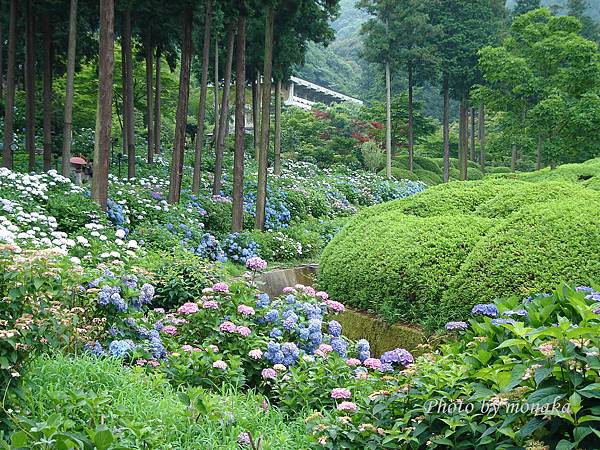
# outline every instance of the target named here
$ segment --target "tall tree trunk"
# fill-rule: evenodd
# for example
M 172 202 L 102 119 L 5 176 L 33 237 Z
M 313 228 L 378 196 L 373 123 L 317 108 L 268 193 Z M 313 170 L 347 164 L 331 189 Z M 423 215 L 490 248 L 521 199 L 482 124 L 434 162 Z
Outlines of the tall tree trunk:
M 264 230 L 266 215 L 266 202 L 267 174 L 269 143 L 270 119 L 271 89 L 274 30 L 274 10 L 271 5 L 267 10 L 265 28 L 264 67 L 263 71 L 264 77 L 264 84 L 262 88 L 262 106 L 261 129 L 261 145 L 259 158 L 258 177 L 258 183 L 256 207 L 255 228 L 260 230 Z
M 517 145 L 514 143 L 513 142 L 511 149 L 511 172 L 515 172 L 516 171 L 517 157 L 518 152 L 517 149 Z
M 44 44 L 44 57 L 43 80 L 43 171 L 48 171 L 51 169 L 52 155 L 52 96 L 53 74 L 53 52 L 52 39 L 53 33 L 48 14 L 44 14 L 43 18 Z
M 538 135 L 538 139 L 536 151 L 536 170 L 539 170 L 538 171 L 542 169 L 542 156 L 544 141 L 542 135 Z
M 392 132 L 391 103 L 391 76 L 390 63 L 386 62 L 385 68 L 386 90 L 386 159 L 386 174 L 387 178 L 392 178 L 391 166 L 392 158 Z
M 99 57 L 98 101 L 93 165 L 92 198 L 105 211 L 107 204 L 108 182 L 111 136 L 114 56 L 114 5 L 113 0 L 100 0 L 100 34 Z
M 221 104 L 221 113 L 219 119 L 219 132 L 217 137 L 215 153 L 215 163 L 213 185 L 212 191 L 213 195 L 219 195 L 221 187 L 222 167 L 224 152 L 225 142 L 228 130 L 229 98 L 231 79 L 233 56 L 235 32 L 234 23 L 227 25 L 227 31 L 226 35 L 227 43 L 227 53 L 224 71 L 224 83 Z
M 35 92 L 36 88 L 35 83 L 35 54 L 34 39 L 35 30 L 33 6 L 33 0 L 27 0 L 25 17 L 26 23 L 25 76 L 26 104 L 26 131 L 25 144 L 28 155 L 28 169 L 31 173 L 35 168 L 36 151 L 35 146 Z
M 175 136 L 172 157 L 169 196 L 169 203 L 173 204 L 179 202 L 181 190 L 181 184 L 183 172 L 183 163 L 185 147 L 188 104 L 189 98 L 190 72 L 192 49 L 192 32 L 193 12 L 191 8 L 187 7 L 184 11 L 184 21 L 182 42 L 181 65 L 180 70 L 178 106 L 176 116 Z
M 413 69 L 411 64 L 409 64 L 408 71 L 408 168 L 410 172 L 413 172 L 414 164 L 414 122 L 413 99 Z
M 146 80 L 146 115 L 147 137 L 147 164 L 153 164 L 154 158 L 154 138 L 153 89 L 153 45 L 150 25 L 147 32 L 145 47 L 145 58 Z
M 477 157 L 476 147 L 475 142 L 475 118 L 476 112 L 474 107 L 472 107 L 471 110 L 471 121 L 470 134 L 471 132 L 470 139 L 471 140 L 470 147 L 471 152 L 470 157 L 471 161 L 476 161 Z
M 160 154 L 161 150 L 161 95 L 162 91 L 161 68 L 161 61 L 162 57 L 160 44 L 158 44 L 156 50 L 156 73 L 154 105 L 154 154 Z
M 443 83 L 443 147 L 444 147 L 443 151 L 444 169 L 443 178 L 444 182 L 448 182 L 450 178 L 450 149 L 449 126 L 449 88 L 448 77 L 444 74 Z
M 63 136 L 62 161 L 62 176 L 68 176 L 70 171 L 70 164 L 72 137 L 72 124 L 73 108 L 74 86 L 75 59 L 76 55 L 76 42 L 77 12 L 78 0 L 71 0 L 70 4 L 69 23 L 66 78 L 66 91 L 64 105 L 64 121 Z
M 481 170 L 484 174 L 486 171 L 486 141 L 485 118 L 485 106 L 481 104 L 479 111 L 479 116 L 478 120 L 479 130 L 478 137 L 480 145 L 480 150 L 479 161 Z
M 135 178 L 135 135 L 134 131 L 135 127 L 134 117 L 133 78 L 133 63 L 131 33 L 131 10 L 125 10 L 122 16 L 122 41 L 124 72 L 125 76 L 123 81 L 124 91 L 124 126 L 125 128 L 124 133 L 127 137 L 128 178 Z
M 281 96 L 282 84 L 281 80 L 277 80 L 276 86 L 275 97 L 275 127 L 274 150 L 274 176 L 281 176 L 281 111 L 282 107 L 281 102 Z
M 255 158 L 258 162 L 260 147 L 260 102 L 259 83 L 258 79 L 252 79 L 252 100 L 253 122 L 253 130 L 254 142 Z
M 212 0 L 208 0 L 206 6 L 206 14 L 204 28 L 202 63 L 201 88 L 197 123 L 197 132 L 195 142 L 195 151 L 194 168 L 192 184 L 192 194 L 198 194 L 200 188 L 201 174 L 202 152 L 204 144 L 206 106 L 206 102 L 208 87 L 208 70 L 210 53 L 211 37 L 212 13 Z
M 4 54 L 4 43 L 3 26 L 3 22 L 4 21 L 0 20 L 0 99 L 3 99 L 4 91 L 3 92 L 4 84 L 4 66 L 3 62 Z
M 459 158 L 460 180 L 467 180 L 468 176 L 468 109 L 466 105 L 466 99 L 462 98 L 460 105 L 460 110 L 459 133 L 460 137 L 459 141 Z
M 9 14 L 9 31 L 8 38 L 7 61 L 6 90 L 3 145 L 3 151 L 2 166 L 12 169 L 13 158 L 12 151 L 13 144 L 14 120 L 15 84 L 15 56 L 16 24 L 17 0 L 11 0 Z
M 242 231 L 243 225 L 243 215 L 244 211 L 243 202 L 245 131 L 245 90 L 246 80 L 245 71 L 246 59 L 245 55 L 246 37 L 246 22 L 245 18 L 242 14 L 238 19 L 237 30 L 236 53 L 236 96 L 235 119 L 235 138 L 233 180 L 232 231 L 237 232 Z
M 220 122 L 219 113 L 219 58 L 218 33 L 215 33 L 214 64 L 214 122 L 213 141 L 215 148 L 217 142 L 219 131 L 219 120 Z

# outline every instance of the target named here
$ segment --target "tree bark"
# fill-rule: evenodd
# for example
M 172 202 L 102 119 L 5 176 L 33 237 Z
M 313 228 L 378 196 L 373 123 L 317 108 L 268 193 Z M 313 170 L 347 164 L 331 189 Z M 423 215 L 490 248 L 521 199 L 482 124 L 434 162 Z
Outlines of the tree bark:
M 190 71 L 192 51 L 192 32 L 193 12 L 191 8 L 187 7 L 184 11 L 184 18 L 182 46 L 179 88 L 179 97 L 176 118 L 175 135 L 172 158 L 169 194 L 169 203 L 173 204 L 179 202 L 181 190 L 181 184 L 183 172 L 183 164 L 186 135 L 187 114 L 189 97 Z
M 146 80 L 146 115 L 147 137 L 147 160 L 148 164 L 153 164 L 154 158 L 154 135 L 153 92 L 153 45 L 150 25 L 147 32 L 145 47 L 145 58 Z
M 156 79 L 154 103 L 154 154 L 161 154 L 161 88 L 162 90 L 161 81 L 161 61 L 162 57 L 160 44 L 158 44 L 156 50 L 156 65 L 155 69 L 156 73 L 155 79 Z
M 459 158 L 460 180 L 467 180 L 468 176 L 468 109 L 466 105 L 466 101 L 463 97 L 460 104 L 460 114 L 459 133 L 460 137 L 459 154 Z
M 230 90 L 233 56 L 235 32 L 233 23 L 228 25 L 227 30 L 227 53 L 224 71 L 224 84 L 221 103 L 221 113 L 219 119 L 219 132 L 217 136 L 215 155 L 215 163 L 213 185 L 212 191 L 213 195 L 219 195 L 221 187 L 222 167 L 225 143 L 228 129 L 228 121 L 229 105 L 228 103 Z
M 448 77 L 444 75 L 443 84 L 443 148 L 444 171 L 443 178 L 444 182 L 448 182 L 450 178 L 450 149 L 449 126 L 449 88 Z
M 112 118 L 113 75 L 114 61 L 114 5 L 113 0 L 100 0 L 100 34 L 99 57 L 98 100 L 93 167 L 92 192 L 92 198 L 105 211 L 107 203 L 110 150 Z
M 43 18 L 44 44 L 44 57 L 43 80 L 43 170 L 48 172 L 51 168 L 52 156 L 52 97 L 53 75 L 53 48 L 52 41 L 53 33 L 48 14 L 44 14 Z
M 219 131 L 219 69 L 219 58 L 218 33 L 215 33 L 215 38 L 214 71 L 214 122 L 213 141 L 215 148 L 218 137 Z
M 7 61 L 6 90 L 3 145 L 3 152 L 2 165 L 12 170 L 13 157 L 12 153 L 14 125 L 15 80 L 15 56 L 16 24 L 17 0 L 11 0 L 9 14 L 9 31 L 8 38 Z
M 511 172 L 515 172 L 516 171 L 517 155 L 517 145 L 513 143 L 511 149 Z
M 484 174 L 486 171 L 486 147 L 485 149 L 486 141 L 485 118 L 485 106 L 481 104 L 479 111 L 479 115 L 478 122 L 479 130 L 478 137 L 480 145 L 480 150 L 479 161 L 481 170 Z
M 259 138 L 260 134 L 260 118 L 259 95 L 258 83 L 257 79 L 252 79 L 252 101 L 253 123 L 253 133 L 254 141 L 255 159 L 258 161 L 259 156 L 260 142 Z
M 272 67 L 274 32 L 274 10 L 271 5 L 267 10 L 265 28 L 264 67 L 263 71 L 264 77 L 264 84 L 262 90 L 261 144 L 260 149 L 258 173 L 258 183 L 256 207 L 255 228 L 260 230 L 264 230 L 266 217 L 266 202 L 267 174 L 269 143 L 270 119 L 271 89 Z
M 536 151 L 536 170 L 539 170 L 538 171 L 542 169 L 542 156 L 544 141 L 542 136 L 538 134 L 538 139 Z
M 237 232 L 242 232 L 244 207 L 243 202 L 245 134 L 245 90 L 246 80 L 245 71 L 246 59 L 245 55 L 246 35 L 246 22 L 245 18 L 242 14 L 238 19 L 236 49 L 236 96 L 235 119 L 235 138 L 233 180 L 232 231 Z
M 475 118 L 476 112 L 474 107 L 472 107 L 471 110 L 471 126 L 470 130 L 471 134 L 470 139 L 471 137 L 471 143 L 470 145 L 471 153 L 470 157 L 471 161 L 476 161 L 477 157 L 476 147 L 475 142 Z
M 391 166 L 392 156 L 392 134 L 391 103 L 391 76 L 390 63 L 386 62 L 385 68 L 386 90 L 386 174 L 387 178 L 392 178 Z
M 124 102 L 125 106 L 124 113 L 124 131 L 127 138 L 128 178 L 134 178 L 136 169 L 135 154 L 135 132 L 133 86 L 133 63 L 131 33 L 131 11 L 127 10 L 123 12 L 122 21 L 122 46 L 124 59 L 123 63 L 125 76 L 123 81 L 124 89 Z
M 195 142 L 195 152 L 194 167 L 192 185 L 192 194 L 198 194 L 200 188 L 201 174 L 202 152 L 204 144 L 206 106 L 206 102 L 208 87 L 208 70 L 210 53 L 211 37 L 212 13 L 212 0 L 208 0 L 206 6 L 206 14 L 204 28 L 202 63 L 201 88 L 197 123 L 197 132 Z
M 275 127 L 274 150 L 274 176 L 281 176 L 281 111 L 282 107 L 281 102 L 281 96 L 282 84 L 281 80 L 277 80 L 275 94 Z
M 4 43 L 3 26 L 3 22 L 4 21 L 0 20 L 0 99 L 3 99 L 4 91 L 3 92 L 4 84 L 4 66 L 3 62 L 4 52 Z
M 34 171 L 35 167 L 36 152 L 35 145 L 35 57 L 34 37 L 35 31 L 33 5 L 33 0 L 27 0 L 25 17 L 26 25 L 25 73 L 26 107 L 26 129 L 25 144 L 28 155 L 28 168 L 29 172 Z
M 414 122 L 413 99 L 413 69 L 411 64 L 409 64 L 408 69 L 408 168 L 410 172 L 413 172 L 414 164 Z
M 72 122 L 73 108 L 74 86 L 75 59 L 76 55 L 76 42 L 77 12 L 78 0 L 71 0 L 70 4 L 69 23 L 66 78 L 66 90 L 64 106 L 64 121 L 63 136 L 62 161 L 62 176 L 68 176 L 70 171 L 70 164 L 72 137 Z

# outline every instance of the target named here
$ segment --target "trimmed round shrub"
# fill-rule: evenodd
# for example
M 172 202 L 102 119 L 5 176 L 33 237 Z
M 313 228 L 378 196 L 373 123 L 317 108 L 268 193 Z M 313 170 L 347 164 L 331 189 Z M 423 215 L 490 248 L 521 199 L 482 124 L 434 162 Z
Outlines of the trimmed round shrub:
M 414 171 L 419 181 L 423 182 L 429 186 L 433 186 L 438 184 L 442 184 L 443 180 L 441 176 L 433 172 L 423 169 L 419 169 Z
M 494 167 L 496 166 L 486 166 L 486 172 L 491 174 L 498 173 L 511 173 L 511 169 L 508 167 L 500 166 Z
M 423 169 L 427 171 L 432 172 L 440 176 L 444 175 L 443 174 L 443 158 L 441 168 L 433 159 L 424 157 L 415 156 L 413 161 Z
M 498 223 L 474 248 L 450 283 L 450 288 L 443 296 L 443 312 L 461 312 L 466 313 L 474 303 L 486 303 L 497 298 L 516 296 L 526 297 L 537 292 L 550 290 L 563 282 L 581 284 L 600 279 L 600 259 L 598 253 L 600 246 L 600 194 L 593 198 L 570 198 L 527 206 Z
M 392 160 L 392 166 L 407 170 L 408 170 L 408 155 L 400 155 L 398 156 L 394 156 Z M 413 158 L 413 170 L 422 169 L 422 168 L 415 158 Z
M 477 167 L 473 167 L 469 166 L 468 169 L 468 179 L 471 180 L 479 180 L 483 179 L 484 175 L 482 171 Z
M 348 300 L 350 304 L 364 310 L 374 311 L 393 321 L 418 322 L 426 324 L 435 317 L 439 300 L 470 251 L 489 228 L 494 225 L 494 220 L 468 216 L 417 217 L 403 214 L 397 210 L 383 213 L 362 221 L 349 232 L 345 233 L 342 238 L 336 237 L 322 254 L 319 278 L 320 286 L 329 292 L 333 298 Z
M 408 171 L 407 169 L 403 169 L 396 166 L 392 166 L 391 171 L 394 178 L 398 180 L 408 180 L 419 181 L 418 177 L 417 177 L 416 173 Z M 380 176 L 386 176 L 386 170 L 384 169 L 378 173 Z

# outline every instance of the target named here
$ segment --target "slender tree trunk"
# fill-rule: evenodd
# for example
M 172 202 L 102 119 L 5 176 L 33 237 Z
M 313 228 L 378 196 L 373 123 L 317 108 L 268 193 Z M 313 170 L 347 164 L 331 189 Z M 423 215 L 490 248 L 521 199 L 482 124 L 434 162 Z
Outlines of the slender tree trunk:
M 215 148 L 217 142 L 219 131 L 219 124 L 220 120 L 219 115 L 219 54 L 218 37 L 218 33 L 215 33 L 215 44 L 214 67 L 214 124 L 213 141 Z
M 539 170 L 538 171 L 542 169 L 542 155 L 544 143 L 544 138 L 540 135 L 538 135 L 538 139 L 536 151 L 536 170 Z
M 100 0 L 100 34 L 99 57 L 98 102 L 93 167 L 92 192 L 92 198 L 104 211 L 107 205 L 108 181 L 111 137 L 114 54 L 114 7 L 113 0 Z
M 235 138 L 233 180 L 232 230 L 236 232 L 242 231 L 244 207 L 243 202 L 245 131 L 245 90 L 246 80 L 245 71 L 246 59 L 245 55 L 246 35 L 246 22 L 245 18 L 242 14 L 238 19 L 236 49 L 236 96 L 235 119 Z
M 391 76 L 390 63 L 386 62 L 385 68 L 386 88 L 386 174 L 387 178 L 392 178 L 391 166 L 392 158 L 392 129 L 391 106 Z
M 4 52 L 4 41 L 3 26 L 3 22 L 4 21 L 0 20 L 0 100 L 3 99 L 4 91 L 3 92 L 4 84 L 4 66 L 3 62 Z
M 413 172 L 414 164 L 414 122 L 413 99 L 413 70 L 412 65 L 409 64 L 408 71 L 408 168 L 410 172 Z
M 475 142 L 475 134 L 476 136 L 475 127 L 475 121 L 476 111 L 474 107 L 472 107 L 471 110 L 471 129 L 470 127 L 471 134 L 470 139 L 471 137 L 471 143 L 470 147 L 471 151 L 470 159 L 473 161 L 476 161 L 477 157 L 476 147 Z
M 450 149 L 449 126 L 449 92 L 448 77 L 444 75 L 443 84 L 443 143 L 444 151 L 443 149 L 444 171 L 443 178 L 444 182 L 448 182 L 450 178 Z
M 516 171 L 517 157 L 517 145 L 514 143 L 513 142 L 511 149 L 511 172 L 515 172 Z
M 63 137 L 62 160 L 62 176 L 68 176 L 70 171 L 70 164 L 72 137 L 72 122 L 73 108 L 75 63 L 76 51 L 77 12 L 78 0 L 71 0 L 70 4 L 69 23 L 66 78 L 66 91 L 64 105 L 64 120 Z
M 282 107 L 281 102 L 281 96 L 282 84 L 281 80 L 278 80 L 276 85 L 275 98 L 275 123 L 274 158 L 274 176 L 281 176 L 281 111 Z
M 129 135 L 127 132 L 127 106 L 126 81 L 127 77 L 126 68 L 126 61 L 125 46 L 122 42 L 121 49 L 121 112 L 120 112 L 117 104 L 115 104 L 121 128 L 122 144 L 121 154 L 126 155 L 128 151 L 128 141 Z M 121 114 L 122 112 L 122 122 L 121 119 Z
M 170 185 L 169 194 L 169 203 L 173 204 L 179 202 L 181 190 L 181 184 L 183 172 L 183 163 L 185 147 L 187 114 L 189 97 L 190 73 L 192 50 L 192 31 L 193 13 L 191 8 L 187 7 L 184 11 L 184 17 L 180 74 L 179 87 L 179 97 L 176 118 L 175 135 L 171 167 Z
M 25 142 L 28 155 L 28 169 L 31 173 L 35 168 L 36 151 L 35 146 L 35 92 L 36 88 L 35 83 L 35 48 L 34 39 L 35 30 L 33 6 L 33 0 L 27 0 L 25 17 L 26 21 L 25 75 L 26 105 L 26 133 Z
M 14 120 L 15 84 L 15 56 L 16 24 L 17 0 L 11 0 L 9 14 L 9 31 L 8 38 L 7 61 L 6 90 L 3 145 L 3 153 L 2 166 L 12 169 L 13 158 L 12 151 L 13 144 Z
M 153 45 L 152 41 L 151 28 L 148 28 L 145 46 L 145 58 L 146 80 L 146 115 L 147 137 L 147 164 L 153 164 L 154 158 L 154 135 L 153 92 Z
M 486 143 L 485 117 L 485 106 L 481 104 L 479 111 L 479 117 L 478 121 L 479 129 L 478 137 L 480 145 L 480 150 L 479 161 L 481 170 L 484 174 L 486 171 L 486 151 L 485 147 Z
M 162 91 L 161 74 L 161 61 L 162 57 L 160 44 L 158 44 L 156 50 L 156 75 L 155 77 L 156 81 L 154 103 L 154 118 L 155 122 L 154 127 L 154 154 L 161 154 L 161 95 Z
M 255 158 L 257 162 L 259 159 L 261 144 L 261 125 L 262 103 L 262 82 L 260 70 L 257 74 L 257 105 L 256 107 L 257 119 L 255 127 L 257 130 L 257 136 L 255 140 Z
M 262 88 L 262 107 L 261 130 L 261 145 L 259 158 L 258 179 L 257 199 L 256 206 L 255 229 L 264 230 L 266 215 L 266 202 L 267 174 L 269 143 L 270 119 L 271 87 L 272 71 L 274 20 L 274 10 L 271 5 L 267 10 L 266 18 L 265 31 L 264 76 L 264 84 Z
M 123 12 L 122 21 L 122 40 L 124 72 L 125 76 L 123 81 L 124 89 L 124 118 L 125 134 L 127 138 L 128 177 L 134 179 L 136 166 L 135 163 L 135 135 L 134 131 L 135 127 L 134 117 L 133 78 L 133 63 L 131 33 L 131 11 L 127 10 Z
M 258 161 L 260 145 L 259 146 L 260 126 L 259 119 L 260 113 L 259 102 L 259 98 L 258 83 L 256 79 L 252 79 L 252 101 L 253 123 L 253 133 L 254 141 L 255 159 Z
M 226 136 L 228 131 L 229 97 L 231 81 L 234 43 L 235 34 L 234 23 L 228 25 L 227 30 L 227 53 L 224 71 L 224 84 L 221 103 L 221 114 L 219 118 L 219 132 L 217 137 L 215 155 L 215 163 L 213 184 L 212 195 L 219 195 L 221 187 L 222 167 Z
M 212 13 L 212 0 L 208 0 L 206 6 L 206 14 L 204 28 L 202 63 L 201 88 L 197 123 L 197 132 L 195 142 L 195 151 L 194 168 L 192 184 L 192 194 L 198 194 L 200 188 L 201 174 L 202 152 L 204 144 L 206 104 L 208 86 L 208 70 L 210 53 L 211 37 Z
M 466 105 L 466 101 L 463 97 L 460 104 L 460 114 L 459 133 L 460 137 L 459 154 L 459 158 L 460 180 L 467 180 L 468 176 L 468 109 Z
M 44 44 L 44 58 L 43 81 L 43 170 L 48 172 L 51 168 L 52 156 L 52 97 L 53 75 L 53 52 L 52 39 L 53 33 L 48 14 L 44 14 L 43 18 Z

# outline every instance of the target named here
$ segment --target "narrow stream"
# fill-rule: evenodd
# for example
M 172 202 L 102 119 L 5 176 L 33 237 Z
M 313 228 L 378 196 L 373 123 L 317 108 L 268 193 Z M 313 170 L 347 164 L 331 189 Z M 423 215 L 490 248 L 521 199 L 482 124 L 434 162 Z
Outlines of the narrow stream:
M 417 328 L 395 324 L 391 325 L 371 315 L 347 307 L 346 312 L 337 316 L 336 320 L 341 323 L 344 335 L 353 340 L 364 338 L 370 342 L 372 354 L 378 356 L 384 352 L 399 347 L 414 351 L 418 345 L 425 342 L 425 335 Z M 273 270 L 262 274 L 258 281 L 261 289 L 273 297 L 281 294 L 283 288 L 297 284 L 313 286 L 315 281 L 318 268 L 317 264 L 300 266 L 294 268 Z M 335 299 L 342 301 L 344 299 Z

